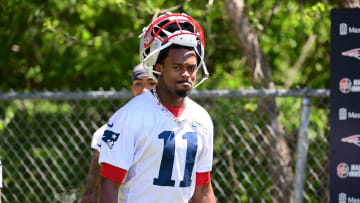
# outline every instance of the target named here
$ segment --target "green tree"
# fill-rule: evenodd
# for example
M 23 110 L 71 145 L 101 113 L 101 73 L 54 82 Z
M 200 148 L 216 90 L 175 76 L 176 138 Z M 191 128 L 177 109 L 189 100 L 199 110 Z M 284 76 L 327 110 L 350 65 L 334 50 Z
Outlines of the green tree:
M 119 89 L 128 86 L 132 67 L 138 63 L 138 36 L 152 17 L 168 11 L 188 13 L 200 22 L 205 32 L 207 44 L 206 51 L 207 63 L 211 76 L 210 80 L 199 88 L 212 89 L 234 89 L 252 86 L 251 72 L 247 68 L 243 50 L 238 48 L 235 35 L 228 31 L 231 27 L 229 19 L 225 14 L 222 1 L 184 1 L 144 0 L 133 3 L 123 0 L 107 0 L 97 1 L 93 0 L 79 1 L 73 0 L 62 1 L 16 0 L 16 1 L 0 1 L 0 41 L 2 45 L 0 49 L 0 90 L 6 91 L 11 88 L 16 90 L 31 89 L 97 89 L 101 87 L 107 89 L 112 87 Z M 313 1 L 300 4 L 294 0 L 288 0 L 281 3 L 274 0 L 265 2 L 259 1 L 247 1 L 244 8 L 250 20 L 251 26 L 259 36 L 259 42 L 271 66 L 273 80 L 277 87 L 328 87 L 329 75 L 329 46 L 330 8 L 338 6 L 334 3 L 328 3 Z

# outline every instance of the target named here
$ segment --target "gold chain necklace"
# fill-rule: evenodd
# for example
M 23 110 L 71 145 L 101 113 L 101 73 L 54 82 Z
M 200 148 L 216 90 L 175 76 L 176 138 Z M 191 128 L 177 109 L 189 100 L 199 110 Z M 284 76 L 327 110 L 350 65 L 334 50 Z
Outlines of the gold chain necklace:
M 163 105 L 160 100 L 157 93 L 156 88 L 157 87 L 154 87 L 153 92 L 155 97 L 157 101 L 157 103 L 160 107 L 162 111 L 163 112 L 171 119 L 177 123 L 177 125 L 181 125 L 186 119 L 182 120 L 176 117 L 164 106 Z

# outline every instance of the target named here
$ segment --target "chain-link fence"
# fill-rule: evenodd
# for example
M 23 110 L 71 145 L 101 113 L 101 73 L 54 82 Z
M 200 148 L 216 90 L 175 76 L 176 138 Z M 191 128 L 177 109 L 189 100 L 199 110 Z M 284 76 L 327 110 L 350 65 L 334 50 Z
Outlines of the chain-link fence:
M 212 176 L 212 182 L 218 202 L 298 202 L 302 199 L 306 202 L 329 202 L 329 177 L 328 173 L 329 161 L 329 90 L 287 90 L 279 91 L 249 90 L 247 91 L 194 91 L 190 96 L 209 111 L 215 125 L 214 146 L 214 162 Z M 66 92 L 0 93 L 0 154 L 3 165 L 4 181 L 3 202 L 78 202 L 85 183 L 91 156 L 90 142 L 93 132 L 108 120 L 113 113 L 130 99 L 131 93 L 124 91 L 94 91 L 90 92 Z

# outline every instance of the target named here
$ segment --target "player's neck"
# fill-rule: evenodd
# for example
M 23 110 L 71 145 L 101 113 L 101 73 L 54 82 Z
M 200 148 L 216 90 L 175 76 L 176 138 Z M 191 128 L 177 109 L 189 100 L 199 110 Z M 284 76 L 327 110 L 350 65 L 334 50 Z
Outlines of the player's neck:
M 177 95 L 169 91 L 165 88 L 164 88 L 157 86 L 156 89 L 156 91 L 161 103 L 166 106 L 171 107 L 180 107 L 184 106 L 186 101 L 186 97 L 180 97 Z

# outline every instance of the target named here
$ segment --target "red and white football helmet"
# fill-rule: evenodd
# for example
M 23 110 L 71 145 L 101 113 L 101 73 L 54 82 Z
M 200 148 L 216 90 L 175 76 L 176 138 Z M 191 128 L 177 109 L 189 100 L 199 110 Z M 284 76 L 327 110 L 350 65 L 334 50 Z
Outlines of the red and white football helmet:
M 154 75 L 154 73 L 159 74 L 159 72 L 155 71 L 153 67 L 157 61 L 160 51 L 168 47 L 173 44 L 182 46 L 193 47 L 196 53 L 200 57 L 200 62 L 197 68 L 203 67 L 204 75 L 202 79 L 195 87 L 199 85 L 206 80 L 209 76 L 204 60 L 204 54 L 205 42 L 203 30 L 200 26 L 194 19 L 189 16 L 185 14 L 176 14 L 168 13 L 158 17 L 147 26 L 143 30 L 142 34 L 139 36 L 140 40 L 140 60 L 143 64 L 144 68 L 152 78 L 157 79 Z

